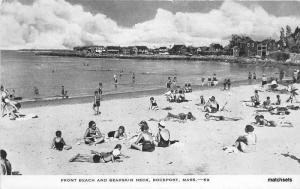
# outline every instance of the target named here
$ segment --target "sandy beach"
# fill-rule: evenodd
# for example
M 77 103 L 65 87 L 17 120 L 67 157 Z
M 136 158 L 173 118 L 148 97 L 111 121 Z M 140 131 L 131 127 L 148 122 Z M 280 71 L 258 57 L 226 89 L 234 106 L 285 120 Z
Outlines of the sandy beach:
M 95 116 L 92 107 L 92 103 L 80 104 L 66 104 L 51 106 L 34 107 L 21 109 L 21 113 L 28 114 L 38 114 L 38 119 L 12 121 L 5 117 L 0 119 L 0 136 L 1 140 L 0 147 L 6 150 L 8 154 L 8 158 L 12 164 L 13 170 L 25 175 L 32 175 L 43 174 L 48 175 L 55 174 L 94 174 L 98 175 L 131 174 L 135 175 L 144 174 L 263 174 L 300 174 L 300 139 L 298 135 L 300 128 L 299 112 L 291 110 L 291 114 L 283 118 L 293 123 L 294 127 L 255 127 L 255 132 L 258 138 L 257 149 L 254 153 L 226 153 L 222 150 L 223 146 L 232 145 L 238 136 L 244 133 L 245 125 L 254 121 L 254 108 L 246 106 L 239 101 L 248 100 L 257 86 L 251 85 L 234 87 L 229 91 L 222 91 L 220 86 L 207 90 L 196 91 L 185 95 L 191 101 L 182 103 L 168 103 L 164 95 L 155 96 L 160 109 L 169 106 L 173 109 L 153 111 L 148 109 L 150 96 L 126 99 L 104 100 L 101 104 L 101 116 Z M 168 121 L 167 127 L 170 131 L 172 140 L 180 141 L 167 148 L 156 148 L 154 152 L 142 152 L 129 149 L 129 141 L 110 141 L 94 146 L 88 146 L 84 144 L 77 145 L 86 130 L 89 120 L 94 120 L 101 132 L 106 134 L 110 131 L 117 129 L 120 125 L 124 125 L 129 136 L 133 135 L 139 127 L 138 123 L 142 120 L 148 120 L 152 118 L 160 119 L 166 116 L 168 112 L 175 113 L 182 113 L 192 112 L 197 120 L 184 123 Z M 120 163 L 101 163 L 97 164 L 87 163 L 69 163 L 68 160 L 77 153 L 89 154 L 92 149 L 100 152 L 110 151 L 119 143 L 123 145 L 122 152 L 131 157 Z M 204 115 L 195 104 L 199 102 L 199 95 L 203 95 L 207 99 L 214 94 L 221 107 L 227 102 L 226 111 L 219 112 L 215 115 L 222 115 L 232 117 L 242 117 L 243 120 L 234 122 L 230 121 L 204 121 Z M 61 130 L 66 143 L 74 147 L 68 151 L 61 151 L 51 150 L 50 146 L 56 130 Z M 259 99 L 263 100 L 269 95 L 274 102 L 277 93 L 261 92 Z M 262 113 L 269 120 L 280 120 L 281 116 L 272 116 L 268 113 Z M 148 121 L 151 130 L 157 132 L 157 122 Z M 283 103 L 289 97 L 286 93 L 281 95 Z

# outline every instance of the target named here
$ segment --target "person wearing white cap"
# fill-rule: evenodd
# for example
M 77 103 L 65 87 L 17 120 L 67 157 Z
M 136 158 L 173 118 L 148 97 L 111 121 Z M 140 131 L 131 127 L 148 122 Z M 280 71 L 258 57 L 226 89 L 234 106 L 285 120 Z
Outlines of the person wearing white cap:
M 158 132 L 155 139 L 155 143 L 157 147 L 168 147 L 170 144 L 170 134 L 169 130 L 165 128 L 166 126 L 166 122 L 162 121 L 161 120 L 158 124 Z

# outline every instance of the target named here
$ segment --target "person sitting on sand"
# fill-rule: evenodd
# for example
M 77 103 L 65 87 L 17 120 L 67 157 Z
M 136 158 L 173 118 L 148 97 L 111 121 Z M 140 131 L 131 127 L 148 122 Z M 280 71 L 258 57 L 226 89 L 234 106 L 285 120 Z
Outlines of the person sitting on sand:
M 88 128 L 87 128 L 85 133 L 84 135 L 84 139 L 85 143 L 90 145 L 95 144 L 95 145 L 100 143 L 104 142 L 104 138 L 101 133 L 99 129 L 96 127 L 96 123 L 94 121 L 90 121 L 89 124 Z
M 0 152 L 0 175 L 12 175 L 12 167 L 10 162 L 7 158 L 7 154 L 5 150 L 1 149 Z
M 189 83 L 187 84 L 188 90 L 188 92 L 191 93 L 192 92 L 192 88 L 191 83 Z
M 239 117 L 234 117 L 230 118 L 232 117 L 217 116 L 211 115 L 208 113 L 206 113 L 205 116 L 205 120 L 207 121 L 211 120 L 218 121 L 238 121 L 243 119 Z
M 141 127 L 141 131 L 142 131 L 139 135 L 136 140 L 132 145 L 131 143 L 131 148 L 134 149 L 141 151 L 144 151 L 151 152 L 155 150 L 155 146 L 154 141 L 152 137 L 152 135 L 149 131 L 149 127 L 148 124 L 143 124 Z
M 168 147 L 170 144 L 170 134 L 169 130 L 164 127 L 166 127 L 166 123 L 162 121 L 161 120 L 158 124 L 158 132 L 155 138 L 155 145 L 158 147 Z
M 63 149 L 66 150 L 70 150 L 72 147 L 66 144 L 63 138 L 62 137 L 62 132 L 58 130 L 58 131 L 55 132 L 56 137 L 54 137 L 51 147 L 51 149 L 55 149 L 59 151 L 62 151 Z
M 214 96 L 213 96 L 210 98 L 209 99 L 204 106 L 204 112 L 214 113 L 218 111 L 219 111 L 219 105 Z
M 150 97 L 150 105 L 149 110 L 158 110 L 158 106 L 156 100 L 155 101 L 154 97 Z
M 68 161 L 70 162 L 81 162 L 96 163 L 121 162 L 122 162 L 121 157 L 129 158 L 129 156 L 126 156 L 121 153 L 121 148 L 123 147 L 119 144 L 117 144 L 112 152 L 100 152 L 100 153 L 93 150 L 91 150 L 91 155 L 87 154 L 77 154 Z
M 204 98 L 203 95 L 200 95 L 200 103 L 195 104 L 195 105 L 200 106 L 204 106 L 206 103 Z
M 127 137 L 126 133 L 125 132 L 125 127 L 123 126 L 119 126 L 118 130 L 115 131 L 111 131 L 108 133 L 108 137 L 113 138 L 120 139 L 118 140 L 126 139 Z
M 275 101 L 274 105 L 281 105 L 281 100 L 280 95 L 276 95 L 276 103 Z
M 166 93 L 165 94 L 165 95 L 167 99 L 167 101 L 171 102 L 175 102 L 176 97 L 175 96 L 174 90 L 171 90 Z
M 176 102 L 178 103 L 185 102 L 186 101 L 184 92 L 182 92 L 184 91 L 180 89 L 178 95 L 176 97 Z
M 263 108 L 267 109 L 270 108 L 271 104 L 271 101 L 269 95 L 263 103 Z
M 100 102 L 101 96 L 98 91 L 95 91 L 94 94 L 95 94 L 94 97 L 93 110 L 95 111 L 95 115 L 99 115 L 101 112 L 99 110 L 100 106 Z
M 255 133 L 254 132 L 254 127 L 250 125 L 247 125 L 245 128 L 245 135 L 239 136 L 235 143 L 234 147 L 235 147 L 240 151 L 245 153 L 254 152 L 256 149 L 257 137 Z

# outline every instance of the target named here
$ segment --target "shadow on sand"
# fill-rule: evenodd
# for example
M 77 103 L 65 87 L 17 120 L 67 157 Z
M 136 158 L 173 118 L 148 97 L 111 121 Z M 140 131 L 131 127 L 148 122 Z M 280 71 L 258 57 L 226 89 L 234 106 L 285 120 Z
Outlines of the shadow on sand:
M 284 153 L 280 154 L 285 157 L 288 157 L 294 160 L 298 161 L 298 163 L 300 163 L 300 159 L 295 156 L 288 153 L 282 154 Z

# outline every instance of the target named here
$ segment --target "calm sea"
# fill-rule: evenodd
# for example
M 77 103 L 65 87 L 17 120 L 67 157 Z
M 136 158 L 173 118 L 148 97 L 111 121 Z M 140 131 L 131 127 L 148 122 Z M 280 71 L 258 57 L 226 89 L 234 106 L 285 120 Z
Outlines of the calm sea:
M 178 80 L 178 84 L 183 84 L 188 82 L 194 85 L 200 85 L 202 76 L 206 78 L 213 75 L 213 73 L 217 74 L 218 79 L 222 80 L 229 77 L 232 81 L 243 80 L 247 79 L 248 71 L 256 72 L 258 79 L 263 72 L 269 75 L 280 72 L 278 68 L 253 65 L 243 65 L 215 62 L 187 61 L 165 60 L 144 60 L 122 59 L 107 59 L 67 57 L 37 56 L 31 52 L 9 51 L 1 51 L 0 68 L 0 82 L 5 88 L 14 89 L 17 96 L 30 99 L 38 97 L 34 93 L 34 86 L 39 89 L 39 97 L 53 97 L 61 94 L 61 86 L 64 85 L 70 96 L 80 96 L 93 95 L 93 91 L 97 88 L 99 82 L 103 82 L 103 89 L 105 94 L 128 92 L 162 88 L 164 87 L 168 76 L 176 76 Z M 119 83 L 116 89 L 113 81 L 113 75 L 117 74 Z M 135 72 L 136 80 L 134 84 L 132 82 L 132 72 Z M 288 74 L 292 74 L 292 69 L 283 67 Z

